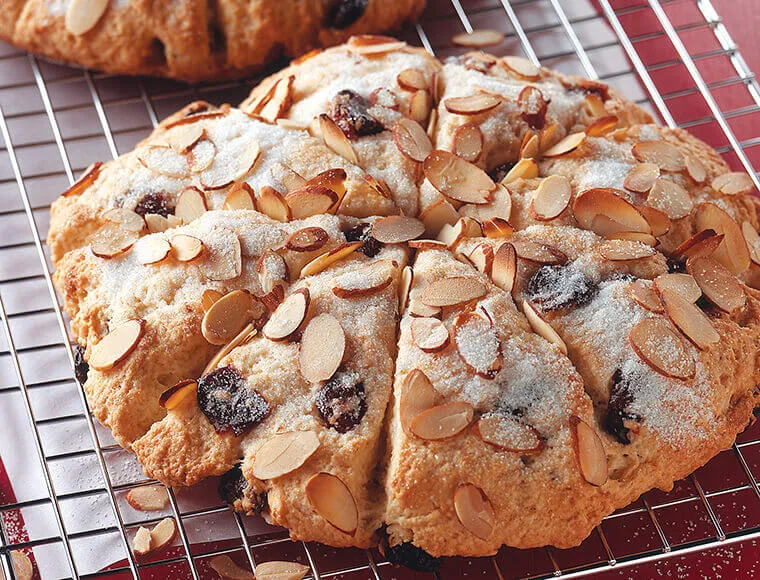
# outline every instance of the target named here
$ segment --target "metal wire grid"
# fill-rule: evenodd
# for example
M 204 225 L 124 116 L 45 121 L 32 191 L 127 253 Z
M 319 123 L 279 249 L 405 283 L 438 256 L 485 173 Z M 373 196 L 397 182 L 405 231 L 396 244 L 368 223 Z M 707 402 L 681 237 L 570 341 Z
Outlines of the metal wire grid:
M 200 560 L 215 554 L 241 552 L 254 570 L 257 550 L 289 541 L 282 535 L 252 535 L 247 521 L 222 506 L 184 509 L 172 489 L 167 490 L 171 515 L 178 524 L 181 554 L 146 564 L 136 560 L 130 548 L 130 533 L 137 525 L 124 519 L 119 494 L 146 481 L 113 482 L 108 455 L 119 450 L 105 431 L 94 422 L 81 389 L 77 388 L 80 410 L 38 418 L 32 398 L 36 390 L 59 387 L 71 382 L 71 376 L 36 380 L 28 369 L 26 356 L 62 348 L 72 368 L 73 360 L 67 324 L 54 291 L 42 236 L 52 192 L 40 203 L 33 203 L 29 185 L 34 182 L 23 172 L 18 152 L 29 144 L 14 144 L 9 124 L 32 114 L 28 112 L 5 114 L 0 108 L 0 156 L 4 153 L 11 172 L 7 178 L 0 172 L 0 194 L 15 185 L 19 199 L 0 209 L 0 220 L 20 218 L 30 230 L 20 233 L 21 240 L 0 238 L 0 265 L 18 251 L 35 257 L 40 270 L 11 274 L 0 271 L 0 317 L 7 345 L 0 353 L 0 361 L 11 362 L 14 386 L 0 382 L 0 396 L 7 393 L 20 395 L 45 485 L 46 497 L 0 505 L 0 514 L 41 506 L 51 509 L 56 528 L 48 537 L 12 542 L 5 526 L 0 527 L 0 567 L 7 578 L 13 577 L 12 550 L 53 545 L 61 547 L 63 566 L 59 576 L 88 578 L 115 575 L 139 577 L 149 567 L 178 563 L 191 578 L 201 578 Z M 738 139 L 732 130 L 731 119 L 760 111 L 760 88 L 709 0 L 627 1 L 597 0 L 602 15 L 592 12 L 576 14 L 577 0 L 468 1 L 453 0 L 438 13 L 424 18 L 414 26 L 420 43 L 432 53 L 447 53 L 447 37 L 439 47 L 433 32 L 439 24 L 470 31 L 484 14 L 493 28 L 493 16 L 503 20 L 508 42 L 513 42 L 531 61 L 552 66 L 571 58 L 580 74 L 615 84 L 624 77 L 632 76 L 646 91 L 638 102 L 651 108 L 668 126 L 679 126 L 668 105 L 669 100 L 696 95 L 702 98 L 710 114 L 679 124 L 687 127 L 716 123 L 728 143 L 718 150 L 736 155 L 732 163 L 747 170 L 759 188 L 760 184 L 752 163 L 760 138 Z M 33 176 L 44 180 L 63 176 L 70 183 L 85 163 L 74 163 L 58 117 L 82 106 L 93 106 L 107 152 L 115 158 L 120 153 L 116 140 L 126 136 L 125 151 L 164 115 L 189 98 L 211 98 L 215 92 L 237 92 L 241 97 L 253 83 L 249 81 L 212 86 L 180 87 L 175 85 L 152 87 L 149 81 L 138 80 L 132 97 L 103 98 L 103 84 L 114 77 L 68 69 L 65 76 L 50 73 L 47 64 L 33 56 L 1 55 L 0 59 L 25 58 L 33 78 L 0 83 L 0 89 L 37 89 L 53 140 L 42 144 L 58 153 L 61 169 L 39 171 Z M 744 451 L 760 449 L 760 436 L 746 437 L 731 448 L 744 479 L 726 489 L 706 490 L 694 474 L 689 479 L 696 494 L 655 503 L 645 498 L 638 504 L 611 515 L 604 523 L 639 515 L 648 518 L 656 531 L 659 545 L 618 558 L 601 525 L 595 532 L 603 548 L 602 557 L 564 565 L 556 550 L 544 550 L 550 567 L 537 573 L 522 573 L 505 564 L 503 555 L 478 561 L 473 569 L 500 578 L 516 575 L 527 577 L 584 576 L 615 566 L 619 567 L 659 560 L 673 553 L 684 554 L 720 544 L 725 545 L 760 538 L 760 525 L 727 533 L 713 505 L 717 498 L 747 491 L 753 501 L 760 501 L 760 490 Z M 673 546 L 656 512 L 698 501 L 708 515 L 711 529 L 705 538 Z M 386 578 L 390 568 L 375 551 L 348 558 L 354 565 L 327 571 L 315 554 L 315 547 L 300 543 L 314 579 L 333 577 Z M 116 535 L 123 549 L 123 564 L 107 571 L 82 571 L 73 543 L 103 535 Z M 240 542 L 201 551 L 193 548 L 187 520 L 219 514 L 233 518 Z M 84 457 L 94 457 L 103 485 L 91 490 L 59 491 L 50 468 L 55 462 Z M 63 501 L 104 494 L 114 522 L 96 529 L 71 530 L 61 505 Z M 46 451 L 43 429 L 75 421 L 84 421 L 93 448 L 52 454 Z M 150 126 L 115 130 L 106 110 L 113 105 L 142 105 Z M 660 93 L 651 73 L 674 65 L 684 65 L 694 86 L 669 93 Z M 33 344 L 17 346 L 18 324 L 40 315 L 52 317 L 53 335 Z M 73 81 L 83 81 L 92 102 L 71 106 L 55 106 L 49 87 Z M 636 43 L 657 38 L 670 42 L 678 57 L 647 66 L 635 49 Z M 626 69 L 609 74 L 596 70 L 593 56 L 609 48 L 621 49 L 629 61 Z M 3 299 L 18 285 L 41 283 L 47 296 L 15 306 L 10 313 Z M 621 21 L 639 11 L 652 11 L 660 30 L 630 37 Z M 726 86 L 740 87 L 749 94 L 750 104 L 723 112 L 712 93 Z M 697 63 L 713 57 L 727 58 L 734 73 L 728 78 L 706 83 Z M 696 29 L 710 29 L 719 48 L 690 54 L 680 36 Z M 612 29 L 615 38 L 601 43 L 584 42 L 580 31 L 586 23 L 601 19 Z M 546 32 L 562 32 L 570 46 L 541 55 L 530 39 Z M 675 27 L 668 16 L 669 7 L 685 2 L 696 7 L 702 19 Z M 553 17 L 544 22 L 524 24 L 520 15 L 538 5 Z M 158 518 L 139 523 L 153 524 Z M 440 575 L 446 577 L 446 565 Z

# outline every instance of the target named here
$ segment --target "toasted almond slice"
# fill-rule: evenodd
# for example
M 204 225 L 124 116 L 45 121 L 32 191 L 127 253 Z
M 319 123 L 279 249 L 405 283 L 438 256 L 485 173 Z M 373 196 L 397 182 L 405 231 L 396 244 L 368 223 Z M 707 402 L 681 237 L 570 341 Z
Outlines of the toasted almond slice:
M 451 38 L 451 43 L 461 46 L 475 48 L 481 48 L 498 45 L 504 40 L 504 34 L 500 31 L 489 29 L 477 29 L 469 32 L 458 33 Z
M 725 236 L 722 242 L 711 256 L 733 273 L 737 275 L 742 273 L 750 267 L 750 255 L 741 229 L 734 219 L 722 209 L 715 204 L 706 202 L 697 206 L 694 220 L 696 231 L 711 229 Z
M 201 374 L 202 377 L 218 367 L 219 362 L 233 350 L 239 346 L 248 342 L 258 333 L 254 323 L 250 323 L 243 329 L 239 335 L 234 338 L 231 342 L 223 346 L 209 362 Z
M 357 250 L 362 246 L 362 242 L 347 242 L 317 257 L 305 265 L 302 269 L 300 275 L 301 278 L 317 274 L 339 261 L 344 259 Z
M 431 114 L 433 102 L 429 92 L 427 91 L 421 90 L 414 93 L 410 102 L 409 109 L 409 117 L 414 121 L 424 126 Z
M 133 211 L 122 208 L 115 208 L 108 211 L 104 214 L 104 218 L 111 222 L 119 224 L 121 228 L 139 233 L 144 229 L 146 224 L 144 218 Z
M 204 259 L 199 261 L 198 266 L 205 277 L 211 280 L 222 281 L 233 279 L 241 275 L 242 271 L 242 252 L 239 239 L 234 231 L 224 228 L 217 228 L 212 238 L 207 239 L 205 246 L 207 250 L 204 254 Z
M 480 376 L 487 379 L 493 379 L 503 366 L 503 362 L 500 339 L 490 319 L 471 309 L 458 314 L 453 323 L 452 328 L 454 343 L 461 359 L 470 370 Z
M 537 454 L 543 447 L 543 441 L 538 431 L 533 427 L 524 423 L 516 418 L 504 415 L 490 414 L 479 418 L 474 427 L 474 432 L 484 441 L 505 451 L 523 454 Z
M 548 157 L 557 157 L 572 152 L 584 143 L 587 137 L 586 132 L 578 132 L 569 134 L 547 150 L 543 152 L 543 156 Z
M 324 472 L 313 475 L 306 484 L 305 489 L 306 496 L 315 512 L 326 520 L 337 529 L 352 536 L 357 528 L 359 515 L 355 500 L 351 492 L 344 482 L 337 476 Z
M 416 162 L 423 162 L 428 155 L 432 152 L 433 146 L 426 132 L 419 123 L 407 118 L 402 118 L 394 125 L 393 130 L 394 139 L 397 146 L 403 155 Z
M 356 35 L 351 37 L 346 45 L 347 50 L 351 53 L 366 56 L 378 56 L 390 52 L 394 52 L 402 49 L 406 47 L 406 43 L 391 37 L 378 35 Z
M 328 188 L 316 185 L 306 185 L 286 195 L 285 199 L 291 210 L 292 219 L 304 219 L 315 215 L 327 213 L 330 208 L 338 201 L 338 197 L 336 193 Z
M 648 223 L 651 229 L 651 235 L 657 237 L 665 235 L 670 229 L 672 225 L 672 221 L 665 212 L 648 206 L 636 206 L 636 210 L 643 216 Z
M 537 177 L 539 173 L 539 169 L 538 165 L 534 159 L 524 158 L 518 161 L 500 182 L 503 185 L 507 185 L 519 179 L 531 179 Z
M 656 252 L 652 247 L 643 243 L 636 241 L 617 239 L 604 241 L 598 248 L 599 253 L 606 259 L 612 261 L 621 261 L 638 260 L 654 256 Z
M 532 159 L 537 157 L 540 153 L 540 140 L 539 136 L 531 131 L 525 132 L 525 134 L 519 150 L 519 158 L 528 158 Z
M 114 328 L 93 347 L 88 360 L 90 367 L 101 371 L 111 369 L 126 358 L 136 346 L 143 334 L 145 321 L 141 319 L 128 321 Z
M 146 485 L 130 489 L 126 495 L 126 500 L 133 509 L 146 512 L 163 510 L 166 506 L 168 501 L 167 493 L 163 487 L 158 485 Z
M 474 164 L 467 162 L 448 151 L 436 150 L 429 154 L 423 162 L 423 169 L 426 177 L 435 188 L 444 195 L 457 201 L 465 203 L 486 204 L 491 198 L 491 193 L 496 187 L 494 183 L 486 173 Z
M 593 188 L 583 192 L 574 200 L 573 209 L 576 218 L 582 228 L 591 230 L 602 236 L 621 231 L 632 231 L 651 234 L 652 228 L 642 214 L 631 204 L 617 194 L 615 189 L 609 188 Z
M 437 109 L 431 109 L 426 129 L 426 133 L 431 141 L 432 142 L 435 137 L 437 133 L 438 123 L 438 113 Z
M 426 305 L 417 297 L 415 297 L 410 299 L 409 304 L 409 314 L 413 317 L 431 317 L 440 315 L 441 311 L 441 307 L 434 307 Z
M 397 76 L 397 82 L 401 88 L 409 91 L 426 90 L 429 88 L 429 81 L 426 74 L 421 70 L 414 68 L 409 68 L 401 71 Z
M 110 258 L 123 253 L 130 249 L 139 238 L 139 234 L 133 231 L 127 230 L 112 222 L 103 225 L 92 239 L 90 243 L 90 247 L 94 255 L 103 258 Z
M 531 212 L 536 219 L 543 220 L 551 220 L 560 216 L 568 206 L 572 195 L 572 187 L 567 177 L 554 175 L 543 179 L 540 184 L 531 202 Z
M 166 258 L 171 248 L 169 242 L 161 238 L 150 236 L 138 240 L 135 244 L 133 252 L 138 263 L 145 265 L 150 265 L 160 262 Z
M 480 298 L 486 294 L 487 290 L 484 284 L 476 278 L 472 277 L 449 277 L 437 280 L 431 283 L 422 291 L 421 298 L 422 303 L 428 306 L 439 307 L 452 306 Z
M 636 324 L 631 331 L 629 337 L 630 342 L 636 354 L 654 370 L 661 374 L 672 378 L 683 379 L 688 379 L 694 376 L 695 370 L 695 364 L 693 359 L 679 335 L 674 332 L 669 324 L 660 318 L 647 318 Z
M 227 343 L 235 337 L 253 318 L 253 296 L 246 290 L 236 290 L 225 295 L 214 303 L 204 316 L 201 327 L 202 334 L 209 343 L 216 345 L 222 345 Z
M 379 241 L 383 243 L 402 243 L 422 236 L 425 232 L 425 224 L 414 218 L 403 216 L 390 216 L 378 218 L 372 226 L 372 236 Z
M 699 232 L 686 240 L 676 248 L 671 255 L 671 258 L 677 260 L 687 258 L 706 257 L 711 255 L 721 244 L 725 236 L 716 232 L 710 228 Z
M 146 224 L 148 229 L 149 233 L 160 233 L 165 231 L 170 228 L 168 219 L 160 215 L 156 214 L 146 214 L 144 218 Z
M 687 271 L 693 276 L 706 298 L 718 308 L 730 314 L 744 307 L 747 298 L 742 283 L 727 269 L 710 257 L 698 257 L 687 260 Z
M 688 216 L 691 212 L 693 208 L 693 202 L 690 195 L 683 187 L 672 181 L 663 177 L 656 178 L 656 180 L 647 197 L 647 205 L 664 212 L 670 219 L 679 219 Z
M 345 169 L 339 167 L 328 169 L 321 172 L 304 183 L 304 185 L 319 186 L 329 189 L 336 193 L 339 199 L 342 199 L 346 191 L 346 186 L 347 174 Z
M 482 237 L 482 231 L 477 221 L 471 218 L 466 217 L 462 217 L 453 226 L 445 224 L 437 236 L 437 240 L 446 244 L 449 249 L 455 249 L 460 242 L 465 238 Z
M 512 205 L 511 195 L 507 187 L 498 183 L 492 193 L 493 199 L 489 202 L 481 205 L 471 204 L 467 204 L 462 206 L 459 211 L 460 215 L 474 219 L 482 223 L 495 218 L 508 221 L 511 215 Z
M 153 552 L 158 551 L 169 545 L 175 537 L 177 530 L 176 524 L 173 518 L 169 517 L 162 520 L 150 531 L 151 543 L 151 551 Z
M 201 240 L 193 236 L 182 234 L 178 234 L 171 238 L 170 243 L 173 254 L 176 259 L 181 262 L 188 262 L 198 257 L 203 252 L 203 244 Z
M 260 189 L 258 198 L 256 200 L 256 207 L 260 212 L 277 221 L 284 222 L 288 222 L 292 218 L 290 206 L 283 196 L 276 190 L 269 186 L 265 185 Z
M 358 158 L 349 140 L 342 131 L 328 115 L 323 113 L 319 115 L 319 125 L 322 137 L 326 145 L 337 154 L 356 165 L 358 164 Z
M 438 401 L 439 396 L 429 379 L 420 369 L 414 369 L 407 374 L 401 384 L 399 396 L 399 419 L 403 429 L 409 433 L 412 421 L 422 412 L 435 406 Z
M 749 175 L 743 172 L 730 172 L 718 176 L 712 181 L 711 185 L 714 190 L 725 195 L 738 195 L 751 193 L 754 188 L 754 184 Z
M 204 193 L 195 187 L 191 186 L 186 188 L 180 193 L 175 210 L 175 214 L 183 223 L 188 224 L 203 215 L 207 210 L 206 199 Z
M 556 248 L 547 244 L 540 243 L 527 239 L 521 240 L 513 240 L 512 244 L 519 258 L 536 263 L 555 265 L 567 262 L 567 257 L 563 252 Z
M 608 466 L 606 453 L 602 442 L 595 429 L 579 418 L 573 415 L 571 422 L 574 428 L 575 444 L 579 469 L 582 476 L 590 485 L 601 486 L 605 484 L 608 478 Z
M 84 171 L 77 181 L 76 181 L 60 195 L 64 197 L 74 195 L 80 195 L 94 183 L 97 179 L 103 166 L 103 162 L 95 162 Z
M 531 81 L 538 80 L 541 74 L 541 69 L 529 60 L 522 57 L 512 56 L 505 56 L 500 59 L 500 61 L 507 69 L 510 72 L 522 79 Z
M 443 104 L 447 111 L 454 114 L 464 115 L 468 116 L 481 114 L 489 111 L 495 108 L 501 104 L 502 99 L 495 95 L 487 93 L 481 93 L 472 95 L 460 97 L 451 97 L 444 100 Z
M 304 228 L 300 229 L 290 234 L 286 239 L 284 243 L 284 247 L 289 250 L 296 252 L 312 252 L 320 249 L 329 241 L 329 235 L 323 228 L 314 226 Z
M 566 355 L 568 351 L 565 343 L 559 335 L 551 326 L 548 322 L 544 320 L 532 305 L 527 300 L 522 300 L 523 311 L 532 329 L 540 336 L 549 342 L 557 346 L 560 351 Z
M 666 311 L 670 319 L 696 347 L 705 350 L 720 340 L 720 336 L 713 327 L 709 318 L 694 304 L 673 290 L 665 288 L 660 293 Z
M 604 237 L 605 240 L 624 240 L 632 242 L 637 242 L 645 244 L 654 248 L 659 243 L 656 237 L 654 235 L 636 232 L 616 232 L 605 236 Z
M 172 177 L 182 177 L 187 176 L 189 172 L 189 168 L 185 157 L 177 153 L 170 147 L 166 145 L 150 145 L 138 150 L 137 157 L 140 163 L 147 168 L 156 173 Z
M 148 554 L 151 550 L 151 537 L 150 530 L 140 525 L 132 541 L 132 547 L 135 554 L 142 556 Z
M 658 296 L 655 292 L 651 284 L 643 280 L 636 280 L 629 285 L 626 289 L 627 292 L 634 301 L 644 308 L 655 313 L 662 313 L 664 309 Z
M 283 117 L 290 108 L 292 104 L 294 76 L 291 75 L 286 77 L 282 77 L 277 81 L 270 98 L 259 112 L 259 116 L 264 120 L 272 124 L 281 117 Z
M 653 163 L 638 163 L 631 168 L 624 181 L 624 187 L 629 190 L 641 193 L 646 193 L 653 187 L 660 174 L 660 170 L 659 166 Z
M 540 132 L 539 137 L 539 152 L 544 151 L 551 147 L 558 142 L 559 142 L 562 137 L 562 127 L 557 123 L 551 123 L 543 128 Z
M 71 0 L 66 11 L 64 20 L 66 28 L 70 33 L 79 36 L 83 35 L 93 29 L 98 23 L 106 11 L 110 3 L 109 0 Z
M 256 570 L 256 580 L 301 580 L 311 570 L 308 566 L 295 562 L 273 561 L 257 563 Z
M 455 131 L 453 141 L 453 152 L 458 156 L 468 162 L 475 163 L 480 157 L 483 149 L 484 139 L 482 132 L 477 125 L 469 124 L 460 125 Z
M 399 312 L 402 313 L 406 310 L 409 302 L 409 296 L 411 288 L 413 284 L 414 276 L 413 269 L 409 266 L 405 266 L 402 271 L 399 286 Z
M 541 91 L 537 87 L 530 85 L 526 85 L 521 91 L 518 97 L 518 106 L 522 117 L 529 127 L 536 130 L 540 130 L 544 128 L 548 104 Z M 540 149 L 540 138 L 538 138 L 537 145 Z
M 742 232 L 749 251 L 751 260 L 756 264 L 760 265 L 760 236 L 753 226 L 747 221 L 742 222 Z
M 495 513 L 491 504 L 484 492 L 473 484 L 468 483 L 458 486 L 454 494 L 454 506 L 457 517 L 462 525 L 471 533 L 482 540 L 488 540 L 491 536 L 496 523 Z
M 489 276 L 493 275 L 492 274 L 495 255 L 493 247 L 491 245 L 483 243 L 475 247 L 468 256 L 469 259 L 479 271 Z
M 204 312 L 208 311 L 213 304 L 223 296 L 224 294 L 214 289 L 205 289 L 202 295 L 202 305 Z
M 271 249 L 267 249 L 262 254 L 257 262 L 256 269 L 261 286 L 264 292 L 269 293 L 279 286 L 284 288 L 285 284 L 289 279 L 289 269 L 286 261 L 280 254 Z
M 433 353 L 438 352 L 446 348 L 449 343 L 449 334 L 447 329 L 439 319 L 433 318 L 422 317 L 413 319 L 411 327 L 412 342 L 421 350 L 428 353 Z
M 408 241 L 409 248 L 417 249 L 422 250 L 437 250 L 444 251 L 449 249 L 447 245 L 439 240 L 419 239 Z
M 188 167 L 193 173 L 199 173 L 209 168 L 212 164 L 217 152 L 216 147 L 213 142 L 208 139 L 201 139 L 190 147 L 185 154 Z
M 695 156 L 687 155 L 684 160 L 685 169 L 687 173 L 695 183 L 700 184 L 704 183 L 707 178 L 707 171 L 703 164 Z
M 342 362 L 345 353 L 346 341 L 345 333 L 339 321 L 332 314 L 325 313 L 312 318 L 307 325 L 302 336 L 299 354 L 300 369 L 303 376 L 312 383 L 329 380 L 334 374 Z
M 166 139 L 170 146 L 178 153 L 185 153 L 191 147 L 204 137 L 205 131 L 203 123 L 193 123 L 191 124 L 179 125 L 169 130 L 166 135 Z
M 220 189 L 228 186 L 246 176 L 253 168 L 260 154 L 260 145 L 254 141 L 248 141 L 234 154 L 221 154 L 216 156 L 211 166 L 201 173 L 200 181 L 204 189 Z
M 227 555 L 218 555 L 208 560 L 209 565 L 222 579 L 229 580 L 256 580 L 256 576 L 249 571 L 240 567 Z M 257 567 L 257 572 L 261 565 L 260 563 Z M 265 576 L 258 576 L 259 580 Z
M 484 221 L 481 224 L 484 236 L 491 238 L 502 238 L 509 237 L 513 234 L 515 230 L 507 220 L 498 217 L 494 217 Z
M 506 242 L 501 244 L 495 253 L 491 277 L 493 281 L 498 287 L 507 292 L 511 293 L 514 286 L 517 270 L 517 254 L 513 244 Z
M 309 307 L 310 299 L 310 294 L 308 288 L 300 288 L 295 291 L 282 302 L 276 309 L 262 329 L 263 334 L 271 340 L 278 341 L 285 340 L 295 333 L 300 327 L 304 321 Z
M 639 161 L 643 163 L 654 163 L 662 170 L 675 172 L 683 170 L 685 166 L 684 158 L 676 147 L 664 141 L 642 141 L 634 144 L 632 148 L 632 155 Z
M 596 118 L 602 117 L 606 115 L 606 109 L 602 100 L 598 94 L 591 92 L 584 96 L 584 107 L 590 116 Z
M 320 440 L 315 430 L 276 433 L 255 451 L 252 469 L 253 474 L 257 479 L 266 480 L 273 479 L 292 472 L 301 467 L 314 453 L 320 445 Z
M 605 116 L 596 119 L 587 126 L 585 132 L 590 137 L 604 137 L 616 129 L 619 121 L 617 116 L 613 115 Z
M 307 184 L 307 180 L 302 176 L 290 167 L 280 162 L 273 162 L 270 168 L 270 173 L 275 181 L 276 182 L 283 186 L 286 192 L 290 192 L 300 188 Z
M 702 296 L 702 291 L 694 278 L 690 274 L 680 273 L 662 274 L 653 280 L 653 287 L 656 292 L 661 295 L 664 290 L 671 290 L 690 303 L 694 303 Z
M 244 182 L 240 182 L 234 184 L 230 189 L 223 203 L 222 209 L 227 210 L 254 210 L 254 192 L 250 185 Z
M 453 437 L 460 433 L 473 421 L 474 410 L 471 404 L 464 402 L 452 402 L 427 409 L 419 413 L 412 421 L 410 425 L 410 431 L 415 435 L 426 440 L 439 440 Z
M 187 379 L 176 384 L 163 392 L 159 398 L 159 405 L 167 410 L 175 410 L 184 406 L 184 404 L 196 400 L 197 392 L 197 382 L 191 379 Z
M 383 261 L 376 263 L 343 273 L 336 278 L 332 290 L 333 294 L 344 299 L 349 299 L 362 298 L 381 291 L 390 286 L 393 281 L 393 274 Z

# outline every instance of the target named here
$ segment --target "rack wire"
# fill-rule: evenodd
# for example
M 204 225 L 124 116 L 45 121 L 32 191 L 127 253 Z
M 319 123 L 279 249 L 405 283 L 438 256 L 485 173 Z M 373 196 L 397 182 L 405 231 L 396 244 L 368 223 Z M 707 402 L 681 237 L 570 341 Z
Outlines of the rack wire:
M 285 531 L 267 526 L 257 518 L 241 518 L 213 498 L 212 485 L 176 493 L 168 488 L 168 511 L 150 520 L 130 510 L 123 495 L 148 481 L 91 415 L 82 391 L 73 380 L 73 355 L 66 320 L 54 291 L 44 242 L 50 203 L 92 159 L 114 157 L 129 150 L 165 116 L 192 98 L 234 103 L 241 100 L 257 79 L 218 85 L 187 86 L 166 81 L 128 79 L 58 66 L 0 44 L 0 406 L 19 411 L 18 445 L 34 452 L 18 460 L 32 484 L 5 498 L 0 484 L 0 568 L 5 578 L 14 578 L 12 553 L 18 549 L 34 555 L 38 574 L 45 578 L 214 578 L 207 563 L 213 555 L 228 554 L 239 564 L 254 570 L 257 562 L 273 559 L 299 560 L 309 566 L 312 578 L 401 578 L 413 575 L 390 567 L 378 551 L 336 550 L 315 544 L 289 542 Z M 687 127 L 722 152 L 732 167 L 746 170 L 760 189 L 755 166 L 760 165 L 760 137 L 741 134 L 747 123 L 756 130 L 760 121 L 760 87 L 709 0 L 431 0 L 427 11 L 406 36 L 441 58 L 461 52 L 448 42 L 453 34 L 478 28 L 500 28 L 507 39 L 492 51 L 498 54 L 521 53 L 533 62 L 608 82 L 634 98 L 669 127 Z M 745 545 L 760 539 L 760 488 L 754 473 L 760 472 L 760 428 L 751 428 L 728 450 L 667 493 L 652 491 L 632 505 L 609 516 L 580 547 L 570 550 L 540 549 L 525 551 L 504 548 L 493 558 L 447 560 L 439 574 L 442 579 L 474 575 L 503 578 L 580 577 L 733 544 Z M 151 524 L 166 516 L 174 517 L 180 532 L 173 548 L 146 561 L 134 557 L 129 545 L 137 526 Z M 12 443 L 4 439 L 0 456 L 7 461 Z M 101 513 L 90 521 L 81 513 Z

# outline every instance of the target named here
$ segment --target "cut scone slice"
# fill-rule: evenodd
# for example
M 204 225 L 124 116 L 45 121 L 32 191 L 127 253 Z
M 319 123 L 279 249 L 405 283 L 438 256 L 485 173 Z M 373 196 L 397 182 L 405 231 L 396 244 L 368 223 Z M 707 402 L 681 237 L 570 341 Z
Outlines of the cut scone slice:
M 600 495 L 594 485 L 603 485 L 606 478 L 606 459 L 593 417 L 591 402 L 585 393 L 580 378 L 560 349 L 532 331 L 528 321 L 517 309 L 510 294 L 447 250 L 418 250 L 408 307 L 402 316 L 389 436 L 390 458 L 385 486 L 388 499 L 386 519 L 390 550 L 422 549 L 432 555 L 491 555 L 503 544 L 521 547 L 545 545 L 570 546 L 582 541 L 597 520 L 591 509 L 578 509 L 578 505 L 593 505 Z M 437 311 L 426 316 L 438 320 L 449 335 L 449 345 L 433 351 L 423 348 L 415 331 L 421 319 L 412 306 L 418 302 Z M 547 513 L 563 526 L 546 525 Z M 572 496 L 574 502 L 558 501 Z
M 132 445 L 148 475 L 170 485 L 191 484 L 206 476 L 231 472 L 223 478 L 224 499 L 246 512 L 262 511 L 269 522 L 287 527 L 293 538 L 318 541 L 335 546 L 370 546 L 383 518 L 382 486 L 377 468 L 383 454 L 381 434 L 392 382 L 399 277 L 407 259 L 405 249 L 386 246 L 371 258 L 356 249 L 312 275 L 305 275 L 290 285 L 282 302 L 257 334 L 251 334 L 210 366 L 196 381 L 195 392 Z

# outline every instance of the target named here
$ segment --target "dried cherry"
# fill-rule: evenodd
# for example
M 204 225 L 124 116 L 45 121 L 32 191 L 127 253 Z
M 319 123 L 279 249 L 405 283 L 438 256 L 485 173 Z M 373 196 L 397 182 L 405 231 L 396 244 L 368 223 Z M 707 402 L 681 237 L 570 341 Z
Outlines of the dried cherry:
M 222 433 L 231 430 L 237 437 L 263 420 L 270 413 L 270 407 L 266 400 L 256 391 L 247 387 L 245 379 L 237 370 L 230 366 L 226 366 L 217 369 L 201 377 L 198 381 L 197 396 L 199 408 L 209 420 L 217 432 Z
M 363 382 L 359 381 L 356 373 L 346 372 L 337 372 L 318 392 L 316 398 L 316 406 L 325 423 L 339 432 L 344 433 L 356 427 L 360 422 L 366 412 L 366 400 Z

